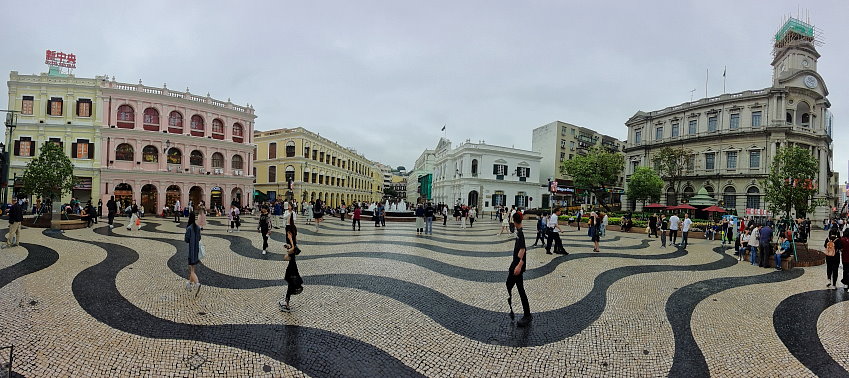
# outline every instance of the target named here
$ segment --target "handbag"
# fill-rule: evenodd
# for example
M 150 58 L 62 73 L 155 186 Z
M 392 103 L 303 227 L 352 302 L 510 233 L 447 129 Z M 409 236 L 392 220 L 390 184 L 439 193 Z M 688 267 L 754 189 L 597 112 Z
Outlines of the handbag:
M 204 259 L 205 255 L 205 247 L 201 240 L 200 242 L 199 240 L 198 245 L 199 245 L 198 258 L 200 260 Z

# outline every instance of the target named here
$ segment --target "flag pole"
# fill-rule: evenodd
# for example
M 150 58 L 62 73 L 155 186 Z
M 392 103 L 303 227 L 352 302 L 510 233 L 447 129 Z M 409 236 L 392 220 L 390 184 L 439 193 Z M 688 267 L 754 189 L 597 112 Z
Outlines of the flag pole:
M 706 69 L 706 79 L 705 94 L 705 98 L 709 97 L 708 96 L 708 83 L 709 73 L 709 69 Z
M 726 93 L 726 80 L 727 66 L 724 67 L 723 76 L 723 94 Z

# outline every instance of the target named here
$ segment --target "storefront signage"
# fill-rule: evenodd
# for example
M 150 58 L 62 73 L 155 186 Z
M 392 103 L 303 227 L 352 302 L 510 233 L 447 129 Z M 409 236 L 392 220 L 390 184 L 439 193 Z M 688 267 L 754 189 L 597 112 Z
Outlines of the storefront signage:
M 78 183 L 74 186 L 73 190 L 91 190 L 92 188 L 92 178 L 90 177 L 77 177 Z
M 46 64 L 51 66 L 55 66 L 69 68 L 76 68 L 76 58 L 75 54 L 56 51 L 50 50 L 46 50 L 45 63 Z
M 770 216 L 772 215 L 768 210 L 760 209 L 746 208 L 744 213 L 748 216 Z

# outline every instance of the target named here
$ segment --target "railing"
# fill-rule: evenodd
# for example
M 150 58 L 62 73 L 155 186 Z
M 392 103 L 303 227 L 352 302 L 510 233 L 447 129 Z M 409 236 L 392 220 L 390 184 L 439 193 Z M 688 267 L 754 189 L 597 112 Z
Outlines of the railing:
M 679 111 L 700 105 L 718 102 L 724 100 L 735 100 L 747 97 L 751 97 L 765 95 L 769 93 L 768 89 L 764 89 L 760 90 L 749 90 L 741 92 L 729 94 L 724 94 L 719 96 L 697 100 L 666 108 L 657 111 L 645 112 L 647 116 L 656 117 L 664 115 L 668 113 Z
M 695 138 L 724 135 L 742 134 L 764 130 L 769 126 L 745 127 L 739 127 L 735 129 L 724 129 L 713 131 L 704 131 L 693 134 L 686 134 L 673 137 L 665 137 L 659 140 L 643 140 L 638 143 L 628 143 L 623 147 L 628 148 L 661 144 L 676 141 L 680 141 Z M 784 122 L 777 122 L 770 126 L 791 127 L 793 132 L 802 133 L 814 136 L 827 136 L 826 132 L 821 130 L 814 130 L 807 126 L 802 126 Z
M 103 87 L 126 91 L 138 92 L 143 93 L 168 96 L 174 98 L 178 98 L 200 103 L 202 103 L 250 114 L 254 114 L 254 109 L 250 106 L 242 106 L 233 104 L 229 100 L 226 102 L 219 100 L 213 99 L 207 95 L 206 97 L 198 96 L 187 92 L 172 91 L 166 88 L 147 87 L 141 84 L 136 84 L 118 83 L 113 80 L 109 81 L 103 78 L 100 85 Z M 42 81 L 37 79 L 40 77 L 31 78 L 25 76 L 21 78 L 30 79 L 24 81 Z M 90 80 L 93 85 L 97 80 Z

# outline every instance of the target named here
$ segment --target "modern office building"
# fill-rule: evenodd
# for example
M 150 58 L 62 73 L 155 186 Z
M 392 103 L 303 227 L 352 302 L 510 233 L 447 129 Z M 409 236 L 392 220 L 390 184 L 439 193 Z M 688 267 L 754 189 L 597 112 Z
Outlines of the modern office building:
M 459 203 L 477 207 L 481 211 L 492 211 L 501 206 L 509 206 L 513 205 L 523 208 L 539 207 L 540 196 L 545 190 L 545 184 L 540 185 L 537 172 L 540 168 L 541 155 L 536 152 L 467 141 L 453 149 L 449 139 L 441 138 L 435 149 L 435 156 L 433 176 L 433 202 L 451 205 Z
M 832 136 L 833 118 L 829 110 L 828 91 L 824 80 L 817 70 L 819 54 L 816 48 L 818 44 L 813 26 L 791 17 L 774 36 L 772 61 L 773 81 L 770 87 L 700 99 L 650 112 L 639 111 L 625 123 L 628 129 L 628 141 L 625 147 L 626 161 L 626 177 L 630 177 L 638 166 L 653 166 L 653 157 L 664 147 L 682 147 L 692 152 L 686 164 L 685 177 L 676 197 L 676 188 L 665 186 L 665 203 L 672 204 L 685 201 L 703 187 L 725 208 L 743 214 L 746 208 L 765 208 L 762 180 L 767 177 L 772 160 L 780 147 L 797 146 L 808 150 L 820 163 L 816 184 L 818 191 L 817 197 L 833 204 L 835 175 L 832 160 Z M 808 216 L 823 218 L 830 208 L 823 207 Z M 630 201 L 630 208 L 638 207 L 637 203 Z
M 599 133 L 591 129 L 559 121 L 550 123 L 533 129 L 532 150 L 541 154 L 542 158 L 539 173 L 539 182 L 546 183 L 557 180 L 557 193 L 552 195 L 544 194 L 542 200 L 542 207 L 564 206 L 577 206 L 583 204 L 596 204 L 597 200 L 591 191 L 575 187 L 573 178 L 563 173 L 560 169 L 564 161 L 587 154 L 587 150 L 595 146 L 601 146 L 612 152 L 621 152 L 626 143 L 614 137 Z M 615 182 L 609 183 L 611 194 L 604 202 L 614 207 L 620 206 L 620 198 L 623 192 L 624 176 L 620 176 Z
M 255 163 L 256 175 L 255 189 L 265 194 L 271 199 L 290 199 L 312 201 L 320 199 L 330 206 L 336 206 L 358 202 L 371 202 L 379 200 L 382 196 L 383 175 L 374 163 L 352 149 L 343 146 L 302 127 L 253 132 L 257 151 Z

